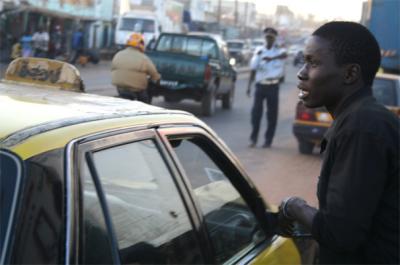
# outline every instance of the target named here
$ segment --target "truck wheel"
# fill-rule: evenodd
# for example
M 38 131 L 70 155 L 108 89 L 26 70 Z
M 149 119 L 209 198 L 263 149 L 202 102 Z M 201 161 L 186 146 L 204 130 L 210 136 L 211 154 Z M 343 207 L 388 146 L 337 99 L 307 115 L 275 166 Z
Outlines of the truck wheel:
M 132 99 L 132 95 L 128 93 L 124 90 L 117 87 L 117 91 L 120 98 L 128 99 Z
M 222 105 L 223 109 L 232 109 L 234 97 L 234 83 L 228 93 L 224 94 L 222 98 Z
M 179 99 L 176 98 L 171 96 L 164 96 L 164 101 L 170 103 L 174 103 L 179 102 Z
M 312 154 L 313 148 L 314 148 L 314 144 L 313 143 L 302 140 L 300 140 L 298 141 L 299 147 L 299 152 L 302 154 Z
M 153 97 L 151 94 L 148 94 L 148 98 L 147 103 L 150 104 L 152 103 Z
M 216 106 L 215 90 L 216 89 L 212 88 L 204 94 L 202 100 L 202 112 L 204 116 L 211 116 L 214 114 Z

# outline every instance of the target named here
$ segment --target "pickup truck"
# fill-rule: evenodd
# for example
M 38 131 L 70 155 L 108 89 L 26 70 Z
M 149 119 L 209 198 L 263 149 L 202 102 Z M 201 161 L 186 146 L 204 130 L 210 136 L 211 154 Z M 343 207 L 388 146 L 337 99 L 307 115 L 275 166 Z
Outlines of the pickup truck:
M 186 34 L 170 33 L 162 33 L 158 39 L 153 50 L 146 51 L 146 53 L 154 63 L 162 77 L 158 86 L 151 87 L 151 96 L 163 96 L 166 102 L 177 102 L 184 99 L 191 99 L 201 102 L 202 114 L 206 116 L 210 116 L 214 114 L 216 106 L 216 100 L 221 99 L 223 109 L 232 109 L 236 78 L 236 72 L 233 67 L 234 61 L 229 61 L 229 56 L 226 43 L 216 35 L 205 33 L 190 33 Z

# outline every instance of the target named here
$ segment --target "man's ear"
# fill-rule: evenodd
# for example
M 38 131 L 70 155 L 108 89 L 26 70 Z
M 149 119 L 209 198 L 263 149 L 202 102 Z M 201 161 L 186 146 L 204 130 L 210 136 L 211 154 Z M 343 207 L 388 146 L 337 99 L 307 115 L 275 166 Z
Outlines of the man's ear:
M 350 64 L 345 67 L 345 70 L 344 83 L 349 85 L 354 83 L 360 79 L 361 77 L 361 68 L 359 64 Z

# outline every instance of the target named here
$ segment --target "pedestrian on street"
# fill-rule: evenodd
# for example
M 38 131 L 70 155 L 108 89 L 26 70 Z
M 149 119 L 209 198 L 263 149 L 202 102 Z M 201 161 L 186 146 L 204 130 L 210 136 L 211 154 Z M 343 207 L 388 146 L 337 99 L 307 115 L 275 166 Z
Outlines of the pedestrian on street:
M 56 25 L 51 33 L 50 38 L 50 49 L 51 47 L 50 57 L 54 59 L 55 58 L 59 57 L 63 52 L 62 51 L 62 33 L 60 25 Z
M 250 98 L 252 84 L 255 78 L 256 82 L 256 89 L 254 95 L 254 101 L 251 113 L 251 117 L 252 131 L 250 137 L 250 147 L 255 147 L 257 143 L 261 120 L 263 113 L 263 109 L 264 99 L 266 102 L 266 113 L 268 125 L 265 135 L 265 141 L 263 145 L 264 148 L 268 148 L 271 146 L 275 132 L 278 117 L 279 95 L 279 88 L 280 80 L 284 74 L 284 60 L 287 56 L 285 50 L 278 48 L 275 41 L 278 33 L 274 28 L 266 28 L 264 32 L 266 40 L 266 46 L 255 53 L 250 63 L 251 72 L 247 90 L 247 94 Z
M 34 56 L 37 57 L 45 58 L 48 56 L 49 40 L 49 36 L 48 32 L 46 32 L 43 26 L 40 26 L 37 32 L 35 32 L 32 38 L 33 45 L 34 51 Z
M 152 61 L 144 54 L 145 46 L 144 39 L 142 35 L 138 33 L 133 33 L 129 38 L 126 45 L 127 47 L 116 54 L 112 61 L 112 84 L 116 86 L 120 96 L 134 100 L 138 100 L 149 104 L 151 100 L 148 89 L 148 81 L 149 77 L 154 82 L 158 82 L 160 79 L 160 75 Z
M 11 53 L 10 58 L 12 60 L 16 59 L 22 56 L 22 48 L 21 44 L 18 39 L 19 38 L 13 38 L 13 44 Z
M 32 41 L 32 36 L 29 30 L 27 30 L 23 35 L 20 40 L 20 41 L 22 48 L 22 57 L 29 57 L 33 56 Z
M 319 259 L 321 264 L 399 264 L 399 171 L 400 123 L 398 117 L 376 101 L 372 94 L 372 84 L 381 60 L 380 49 L 376 40 L 369 30 L 360 24 L 352 22 L 330 22 L 318 28 L 307 42 L 304 52 L 305 63 L 298 73 L 299 85 L 299 97 L 309 109 L 325 106 L 334 119 L 332 126 L 328 130 L 321 144 L 321 151 L 324 156 L 318 186 L 317 195 L 319 203 L 319 209 L 310 206 L 301 198 L 291 197 L 283 201 L 280 207 L 280 223 L 284 235 L 293 236 L 293 224 L 297 221 L 320 245 Z
M 72 38 L 72 52 L 71 61 L 69 61 L 73 64 L 75 64 L 77 60 L 84 52 L 84 38 L 83 29 L 82 27 L 78 27 L 78 29 L 73 33 Z

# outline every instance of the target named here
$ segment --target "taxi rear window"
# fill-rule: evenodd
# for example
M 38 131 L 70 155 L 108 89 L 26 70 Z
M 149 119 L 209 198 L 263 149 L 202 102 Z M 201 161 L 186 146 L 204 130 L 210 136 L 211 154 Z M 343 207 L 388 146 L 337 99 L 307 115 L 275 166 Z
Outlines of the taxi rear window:
M 378 102 L 379 102 L 384 105 L 391 106 L 396 106 L 400 104 L 396 101 L 397 97 L 396 84 L 395 80 L 376 78 L 374 81 L 372 88 L 373 89 L 373 93 Z
M 9 152 L 5 150 L 0 150 L 0 264 L 4 264 L 4 257 L 9 240 L 11 229 L 13 216 L 14 216 L 17 197 L 20 184 L 22 176 L 22 162 L 16 156 Z

